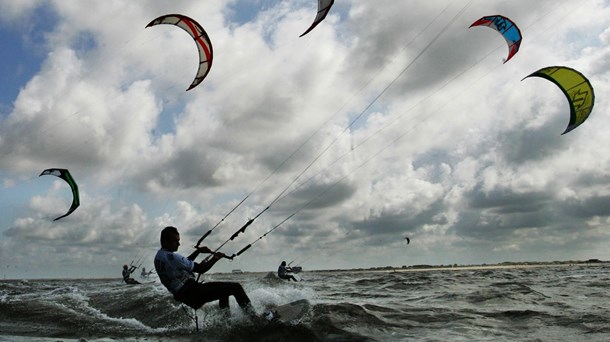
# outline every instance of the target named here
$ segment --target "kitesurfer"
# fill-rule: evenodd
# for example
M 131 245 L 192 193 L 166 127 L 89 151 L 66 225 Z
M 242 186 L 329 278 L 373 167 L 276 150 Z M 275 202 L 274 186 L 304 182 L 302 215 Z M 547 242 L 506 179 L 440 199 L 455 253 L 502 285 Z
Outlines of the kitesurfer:
M 146 272 L 146 269 L 143 267 L 140 275 L 142 279 L 143 278 L 147 278 L 153 273 L 155 272 L 151 271 Z
M 255 319 L 257 316 L 249 298 L 240 284 L 235 282 L 210 282 L 200 283 L 196 281 L 193 272 L 200 273 L 205 273 L 219 260 L 226 255 L 220 252 L 215 253 L 207 247 L 199 247 L 189 256 L 185 257 L 176 252 L 180 244 L 180 236 L 177 228 L 170 226 L 163 228 L 160 237 L 161 247 L 155 256 L 154 263 L 156 271 L 162 283 L 173 295 L 175 299 L 195 309 L 199 309 L 205 303 L 218 300 L 220 308 L 229 313 L 229 296 L 233 296 L 238 304 L 247 315 Z M 201 253 L 213 253 L 213 257 L 207 262 L 198 263 L 193 260 Z
M 125 283 L 130 284 L 140 284 L 140 283 L 131 277 L 131 273 L 133 273 L 137 268 L 137 267 L 132 265 L 130 268 L 126 263 L 123 267 L 122 275 L 125 282 Z
M 292 271 L 290 267 L 286 265 L 286 261 L 282 261 L 282 262 L 278 268 L 278 277 L 282 279 L 284 279 L 298 281 L 293 275 L 287 273 Z

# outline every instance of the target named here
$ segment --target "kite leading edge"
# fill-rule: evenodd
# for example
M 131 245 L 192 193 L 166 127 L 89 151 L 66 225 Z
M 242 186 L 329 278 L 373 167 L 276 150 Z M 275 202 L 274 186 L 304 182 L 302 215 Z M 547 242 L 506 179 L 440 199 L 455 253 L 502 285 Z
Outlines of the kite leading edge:
M 56 176 L 62 179 L 68 183 L 71 189 L 73 195 L 73 199 L 72 204 L 67 213 L 54 219 L 56 221 L 71 214 L 80 204 L 78 187 L 76 183 L 67 169 L 51 168 L 52 169 L 47 169 L 42 172 L 39 176 L 46 175 L 51 175 Z
M 504 37 L 508 45 L 509 53 L 504 62 L 505 63 L 509 60 L 518 52 L 522 38 L 520 30 L 513 21 L 508 18 L 501 15 L 484 16 L 473 23 L 470 27 L 477 26 L 487 26 L 496 30 Z
M 197 73 L 194 80 L 187 90 L 187 91 L 199 85 L 205 78 L 211 69 L 213 58 L 213 51 L 211 42 L 208 35 L 199 23 L 186 16 L 178 14 L 167 14 L 159 17 L 151 21 L 145 28 L 161 24 L 168 24 L 178 26 L 187 32 L 194 40 L 197 46 L 199 53 L 199 65 Z
M 305 35 L 315 28 L 320 22 L 324 20 L 331 8 L 334 3 L 334 0 L 318 0 L 318 11 L 316 16 L 313 22 L 309 28 L 302 34 L 299 36 L 301 37 Z

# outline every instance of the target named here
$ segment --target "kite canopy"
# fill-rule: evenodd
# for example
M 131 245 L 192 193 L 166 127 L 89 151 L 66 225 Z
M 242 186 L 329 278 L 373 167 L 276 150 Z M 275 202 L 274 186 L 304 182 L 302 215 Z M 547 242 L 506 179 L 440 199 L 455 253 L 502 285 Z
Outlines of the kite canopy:
M 513 57 L 518 52 L 522 38 L 520 30 L 512 20 L 500 15 L 494 15 L 492 16 L 486 16 L 474 22 L 470 27 L 477 26 L 487 26 L 494 29 L 503 35 L 508 45 L 509 51 L 508 56 L 504 62 L 505 63 Z
M 212 65 L 213 55 L 212 45 L 209 37 L 200 24 L 186 16 L 178 14 L 167 14 L 159 17 L 150 22 L 145 28 L 161 24 L 168 24 L 177 26 L 189 33 L 196 43 L 199 53 L 199 67 L 194 80 L 187 90 L 187 91 L 195 87 L 202 82 L 209 72 Z
M 567 98 L 570 106 L 570 120 L 566 129 L 561 135 L 565 134 L 576 128 L 586 120 L 592 111 L 595 99 L 594 91 L 588 79 L 579 72 L 569 67 L 557 66 L 553 66 L 543 68 L 525 77 L 526 78 L 534 76 L 546 79 L 554 83 L 560 88 Z
M 42 172 L 39 176 L 46 175 L 51 175 L 56 176 L 66 181 L 69 185 L 72 191 L 73 197 L 73 201 L 71 206 L 67 213 L 54 219 L 56 221 L 62 218 L 71 214 L 80 204 L 78 187 L 76 183 L 67 169 L 51 168 L 52 169 L 47 169 Z
M 313 22 L 309 28 L 302 34 L 299 36 L 301 37 L 305 35 L 315 28 L 320 22 L 324 20 L 331 8 L 334 3 L 334 0 L 318 0 L 318 11 L 316 16 Z

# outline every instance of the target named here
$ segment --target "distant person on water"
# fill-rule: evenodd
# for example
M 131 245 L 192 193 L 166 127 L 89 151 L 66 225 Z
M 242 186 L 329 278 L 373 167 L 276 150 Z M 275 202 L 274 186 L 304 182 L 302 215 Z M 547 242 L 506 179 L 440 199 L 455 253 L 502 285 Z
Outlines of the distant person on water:
M 196 281 L 193 272 L 202 274 L 206 272 L 219 260 L 226 255 L 219 252 L 215 253 L 207 247 L 199 247 L 189 256 L 185 257 L 176 252 L 180 244 L 180 236 L 176 227 L 168 226 L 162 230 L 160 238 L 161 246 L 156 255 L 154 261 L 155 268 L 161 282 L 173 296 L 177 300 L 195 309 L 199 309 L 205 303 L 218 300 L 220 308 L 229 313 L 229 297 L 233 296 L 244 312 L 252 318 L 257 316 L 249 298 L 240 284 L 235 282 L 210 282 L 200 283 Z M 200 253 L 213 253 L 213 257 L 207 262 L 198 263 L 194 261 Z
M 282 261 L 282 262 L 278 268 L 278 277 L 282 279 L 284 279 L 298 281 L 293 275 L 287 273 L 292 271 L 290 267 L 286 265 L 286 261 Z
M 141 278 L 149 278 L 149 276 L 153 273 L 155 272 L 151 271 L 146 272 L 146 270 L 143 266 L 142 268 L 141 275 L 140 273 Z
M 136 269 L 137 267 L 132 265 L 130 268 L 126 263 L 123 267 L 122 276 L 123 276 L 123 280 L 128 284 L 140 284 L 140 283 L 131 277 L 131 273 L 133 273 Z

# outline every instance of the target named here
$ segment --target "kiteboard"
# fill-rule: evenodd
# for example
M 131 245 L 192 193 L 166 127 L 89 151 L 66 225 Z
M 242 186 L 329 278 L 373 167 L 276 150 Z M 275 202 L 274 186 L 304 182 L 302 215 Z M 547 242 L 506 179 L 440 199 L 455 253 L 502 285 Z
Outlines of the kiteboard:
M 308 300 L 302 299 L 290 303 L 275 307 L 271 308 L 264 313 L 263 317 L 271 323 L 275 323 L 291 325 L 298 325 L 306 316 L 309 312 L 310 308 L 310 304 Z

